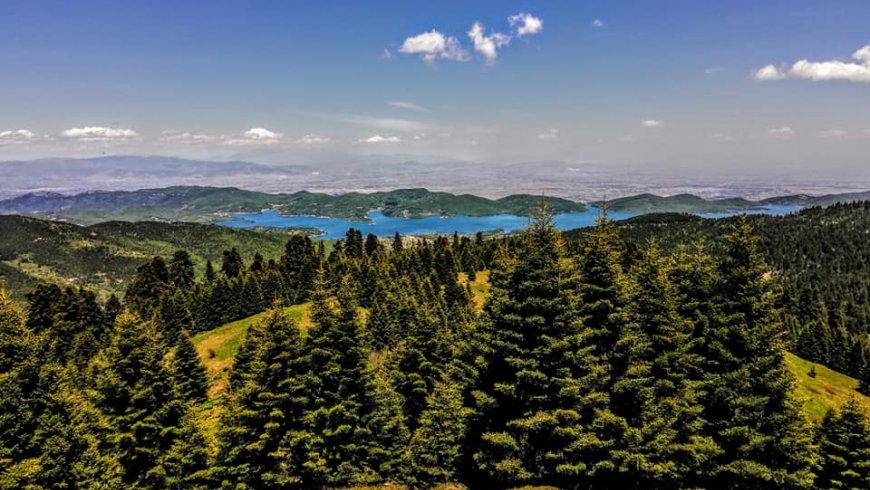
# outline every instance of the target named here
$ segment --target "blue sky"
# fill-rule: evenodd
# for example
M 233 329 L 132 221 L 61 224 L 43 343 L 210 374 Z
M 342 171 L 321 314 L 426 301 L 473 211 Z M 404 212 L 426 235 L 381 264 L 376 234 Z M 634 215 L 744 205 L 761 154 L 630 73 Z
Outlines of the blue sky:
M 870 148 L 870 48 L 866 61 L 857 53 L 870 43 L 870 2 L 862 0 L 714 1 L 394 1 L 268 1 L 148 2 L 10 0 L 3 3 L 0 20 L 0 159 L 114 153 L 145 153 L 215 158 L 246 157 L 288 162 L 308 154 L 351 156 L 376 153 L 491 160 L 556 159 L 703 168 L 777 166 L 812 172 L 823 161 L 834 168 L 861 170 Z M 477 49 L 469 32 L 476 22 L 482 27 Z M 432 49 L 432 41 L 445 40 L 451 49 Z

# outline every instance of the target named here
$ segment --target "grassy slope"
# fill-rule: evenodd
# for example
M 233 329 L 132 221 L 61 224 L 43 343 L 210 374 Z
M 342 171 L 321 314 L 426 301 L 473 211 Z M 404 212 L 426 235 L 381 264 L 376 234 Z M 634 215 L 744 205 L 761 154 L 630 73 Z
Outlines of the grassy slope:
M 837 409 L 845 403 L 851 397 L 855 397 L 870 415 L 870 398 L 858 393 L 856 389 L 858 384 L 857 380 L 821 365 L 815 364 L 816 372 L 815 378 L 809 376 L 809 372 L 814 364 L 787 352 L 786 357 L 786 364 L 797 380 L 795 392 L 796 397 L 803 403 L 804 411 L 813 422 L 819 422 L 829 409 Z

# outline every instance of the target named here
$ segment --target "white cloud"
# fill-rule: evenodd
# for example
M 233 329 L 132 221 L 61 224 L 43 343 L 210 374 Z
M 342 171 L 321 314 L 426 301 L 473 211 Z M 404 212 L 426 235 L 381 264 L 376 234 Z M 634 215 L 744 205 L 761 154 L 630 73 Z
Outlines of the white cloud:
M 260 127 L 256 128 L 250 128 L 239 136 L 232 136 L 225 139 L 224 143 L 228 145 L 240 146 L 241 145 L 257 145 L 255 144 L 270 145 L 280 143 L 283 133 L 279 133 Z
M 781 71 L 773 65 L 768 65 L 759 69 L 754 73 L 754 77 L 758 80 L 763 81 L 780 80 L 785 78 L 788 76 L 783 72 Z
M 556 128 L 549 128 L 538 133 L 537 138 L 540 140 L 545 141 L 554 140 L 558 138 L 559 134 L 559 130 Z
M 470 58 L 468 54 L 461 46 L 458 40 L 454 37 L 450 36 L 446 36 L 442 33 L 434 29 L 431 31 L 406 38 L 398 52 L 409 54 L 418 54 L 426 63 L 431 63 L 439 59 L 458 61 L 466 61 Z
M 350 124 L 375 128 L 386 131 L 399 131 L 411 133 L 417 132 L 434 131 L 440 129 L 438 126 L 431 124 L 418 121 L 398 118 L 383 118 L 350 114 L 334 114 L 315 112 L 299 112 L 299 114 L 311 116 L 326 120 Z
M 818 133 L 818 136 L 824 138 L 839 138 L 844 136 L 848 133 L 842 129 L 830 129 L 828 130 L 822 131 Z
M 398 108 L 410 110 L 420 112 L 430 112 L 429 109 L 414 103 L 405 101 L 389 101 L 388 105 Z
M 713 67 L 709 67 L 704 70 L 704 74 L 709 75 L 711 75 L 721 73 L 725 71 L 724 67 L 720 66 L 711 66 Z
M 591 23 L 590 25 L 595 28 L 600 28 L 604 27 L 605 24 L 603 20 L 599 19 L 594 19 Z
M 275 140 L 279 139 L 283 136 L 281 133 L 277 133 L 264 128 L 252 128 L 243 133 L 244 137 L 249 139 L 256 140 Z
M 358 143 L 374 144 L 387 143 L 398 143 L 402 140 L 395 136 L 386 136 L 376 135 L 371 137 L 357 140 Z
M 308 145 L 312 145 L 325 144 L 331 142 L 330 138 L 321 136 L 311 133 L 303 136 L 296 141 L 299 144 Z
M 866 45 L 853 53 L 852 57 L 855 61 L 830 60 L 817 62 L 804 59 L 796 62 L 792 65 L 779 68 L 771 64 L 761 68 L 754 73 L 754 78 L 761 81 L 766 81 L 786 79 L 805 79 L 817 81 L 832 80 L 842 80 L 861 83 L 870 83 L 870 45 Z
M 187 144 L 198 144 L 211 142 L 217 140 L 216 136 L 203 133 L 183 132 L 172 130 L 162 131 L 160 139 L 161 141 L 172 142 Z
M 381 59 L 386 60 L 390 60 L 394 57 L 392 53 L 389 49 L 385 48 L 384 48 L 381 55 Z
M 467 34 L 472 41 L 474 46 L 474 50 L 480 53 L 484 56 L 487 65 L 492 65 L 497 59 L 497 52 L 499 48 L 508 44 L 512 40 L 510 36 L 500 33 L 493 33 L 487 37 L 485 34 L 485 29 L 480 22 L 475 22 Z
M 40 136 L 27 129 L 18 129 L 16 130 L 8 130 L 0 131 L 0 145 L 4 144 L 21 143 L 40 139 Z
M 508 19 L 510 26 L 515 28 L 515 32 L 518 37 L 540 33 L 543 28 L 543 20 L 528 13 L 521 13 L 510 16 Z
M 795 132 L 791 127 L 786 126 L 778 128 L 772 128 L 767 130 L 768 135 L 775 137 L 782 138 L 789 138 L 793 136 Z
M 653 119 L 649 119 L 641 122 L 641 126 L 650 128 L 661 127 L 663 124 L 663 122 L 658 120 Z
M 131 129 L 99 127 L 95 126 L 88 126 L 86 127 L 71 128 L 62 132 L 62 136 L 66 138 L 75 139 L 82 141 L 121 141 L 138 137 L 138 133 Z

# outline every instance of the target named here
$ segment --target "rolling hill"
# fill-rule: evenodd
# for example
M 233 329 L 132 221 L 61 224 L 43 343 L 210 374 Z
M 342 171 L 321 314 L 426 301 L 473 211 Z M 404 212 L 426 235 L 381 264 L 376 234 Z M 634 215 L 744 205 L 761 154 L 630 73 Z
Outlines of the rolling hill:
M 147 220 L 207 222 L 225 218 L 228 212 L 256 212 L 266 209 L 273 209 L 283 214 L 294 215 L 314 215 L 363 220 L 369 211 L 380 208 L 386 216 L 466 215 L 479 216 L 502 214 L 528 215 L 543 198 L 557 212 L 582 211 L 586 209 L 584 204 L 558 198 L 527 195 L 515 195 L 495 200 L 467 194 L 459 195 L 422 189 L 402 189 L 386 192 L 360 193 L 354 192 L 336 195 L 303 191 L 290 194 L 272 194 L 232 188 L 177 186 L 157 189 L 143 189 L 135 191 L 97 191 L 71 195 L 52 193 L 31 193 L 0 202 L 0 214 L 23 214 L 88 224 L 112 220 L 134 221 Z
M 0 280 L 19 297 L 30 288 L 41 282 L 54 282 L 64 285 L 86 286 L 103 295 L 122 292 L 137 267 L 155 255 L 168 256 L 180 248 L 190 252 L 199 271 L 203 271 L 206 260 L 220 261 L 223 251 L 235 247 L 247 258 L 258 252 L 268 258 L 277 257 L 282 253 L 288 233 L 260 233 L 217 226 L 189 223 L 129 222 L 108 222 L 88 227 L 67 223 L 46 221 L 23 216 L 0 216 Z

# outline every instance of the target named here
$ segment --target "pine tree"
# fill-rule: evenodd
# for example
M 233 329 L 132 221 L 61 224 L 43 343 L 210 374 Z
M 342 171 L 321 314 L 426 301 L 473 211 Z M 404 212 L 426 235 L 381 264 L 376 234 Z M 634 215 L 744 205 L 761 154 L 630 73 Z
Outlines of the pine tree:
M 313 487 L 334 487 L 375 482 L 380 478 L 371 466 L 371 446 L 372 430 L 365 422 L 374 409 L 371 393 L 373 381 L 369 370 L 355 302 L 347 281 L 343 281 L 338 291 L 338 310 L 334 307 L 321 270 L 312 295 L 312 320 L 315 325 L 309 332 L 308 360 L 312 375 L 305 391 L 310 395 L 310 408 L 304 417 L 308 436 L 304 442 L 307 449 L 304 481 Z
M 187 331 L 183 330 L 180 334 L 176 343 L 173 361 L 173 372 L 178 390 L 183 399 L 187 401 L 200 402 L 205 400 L 209 384 L 206 372 L 200 361 L 196 350 Z
M 465 406 L 461 389 L 455 382 L 446 377 L 437 383 L 427 402 L 427 407 L 423 412 L 409 448 L 409 457 L 413 483 L 429 487 L 441 483 L 448 483 L 458 481 L 462 452 L 467 431 L 467 425 L 471 410 Z
M 369 257 L 374 257 L 379 255 L 383 253 L 383 248 L 377 236 L 373 233 L 369 233 L 366 237 L 364 245 L 365 255 Z
M 166 264 L 161 257 L 154 257 L 151 261 L 139 267 L 136 274 L 128 286 L 125 295 L 125 302 L 131 310 L 143 318 L 151 318 L 162 296 L 171 290 L 172 286 Z
M 260 322 L 251 328 L 237 356 L 237 361 L 230 375 L 230 387 L 219 430 L 220 447 L 215 466 L 212 470 L 213 478 L 225 487 L 240 488 L 286 488 L 300 483 L 305 447 L 295 442 L 280 450 L 284 438 L 291 439 L 301 431 L 308 393 L 304 389 L 308 371 L 298 327 L 283 308 L 268 310 Z
M 827 413 L 817 431 L 817 437 L 820 454 L 820 467 L 815 487 L 823 490 L 834 489 L 861 489 L 870 488 L 870 427 L 863 409 L 853 397 L 841 409 L 839 413 L 832 410 Z
M 164 339 L 168 345 L 173 345 L 178 341 L 180 333 L 185 330 L 190 331 L 194 329 L 192 315 L 188 309 L 186 299 L 180 290 L 176 289 L 171 293 L 164 295 L 157 307 L 155 321 L 157 327 Z
M 690 377 L 697 371 L 700 358 L 692 353 L 691 324 L 677 314 L 671 287 L 658 249 L 652 246 L 641 257 L 627 310 L 630 322 L 622 330 L 611 358 L 612 377 L 611 410 L 625 421 L 625 430 L 609 456 L 615 470 L 599 476 L 599 483 L 609 480 L 605 487 L 640 488 L 682 488 L 718 450 L 710 438 L 702 436 L 703 421 L 700 416 L 703 409 L 698 400 L 698 382 Z
M 221 271 L 223 272 L 226 277 L 232 279 L 240 276 L 244 268 L 244 264 L 240 254 L 234 246 L 231 250 L 223 252 L 223 259 Z
M 107 419 L 114 432 L 111 443 L 112 449 L 118 454 L 123 470 L 123 484 L 146 488 L 166 488 L 166 470 L 162 465 L 165 454 L 176 442 L 180 420 L 184 412 L 184 406 L 173 382 L 172 375 L 163 362 L 164 350 L 158 334 L 150 324 L 143 324 L 131 313 L 124 313 L 118 318 L 111 344 L 97 356 L 92 364 L 90 376 L 93 380 L 94 405 Z
M 312 287 L 319 260 L 309 237 L 297 234 L 290 237 L 285 246 L 285 251 L 280 260 L 280 266 L 288 286 L 292 293 L 291 303 L 299 302 L 307 298 L 309 292 Z
M 197 488 L 209 488 L 209 466 L 208 443 L 199 426 L 196 414 L 192 409 L 188 409 L 181 421 L 178 429 L 177 436 L 168 450 L 162 464 L 165 475 L 166 488 L 184 489 Z
M 395 252 L 401 252 L 403 249 L 403 243 L 401 235 L 397 232 L 396 232 L 393 239 L 392 244 L 392 251 Z
M 168 265 L 169 279 L 174 286 L 184 291 L 188 291 L 195 284 L 195 276 L 194 265 L 189 253 L 184 250 L 179 250 L 174 253 Z
M 208 284 L 212 283 L 216 280 L 217 276 L 212 263 L 210 259 L 206 262 L 205 275 L 205 279 Z
M 725 250 L 718 266 L 720 280 L 716 288 L 715 315 L 706 340 L 707 393 L 703 399 L 709 434 L 723 451 L 713 462 L 714 466 L 706 481 L 708 489 L 744 488 L 774 485 L 786 488 L 808 488 L 812 483 L 812 466 L 814 462 L 811 437 L 805 420 L 791 394 L 793 380 L 784 363 L 782 334 L 774 307 L 774 299 L 767 276 L 768 270 L 757 250 L 758 238 L 754 236 L 747 217 L 743 216 L 726 237 Z
M 572 262 L 565 257 L 561 238 L 555 230 L 552 216 L 544 205 L 519 242 L 518 261 L 504 273 L 493 273 L 492 295 L 484 308 L 481 328 L 486 348 L 481 354 L 486 363 L 477 381 L 475 418 L 470 423 L 471 431 L 467 448 L 471 453 L 472 469 L 480 480 L 501 486 L 532 484 L 575 487 L 585 481 L 585 475 L 594 469 L 606 450 L 608 442 L 600 437 L 598 430 L 607 431 L 612 416 L 607 410 L 606 371 L 595 353 L 592 334 L 579 319 L 579 278 Z

